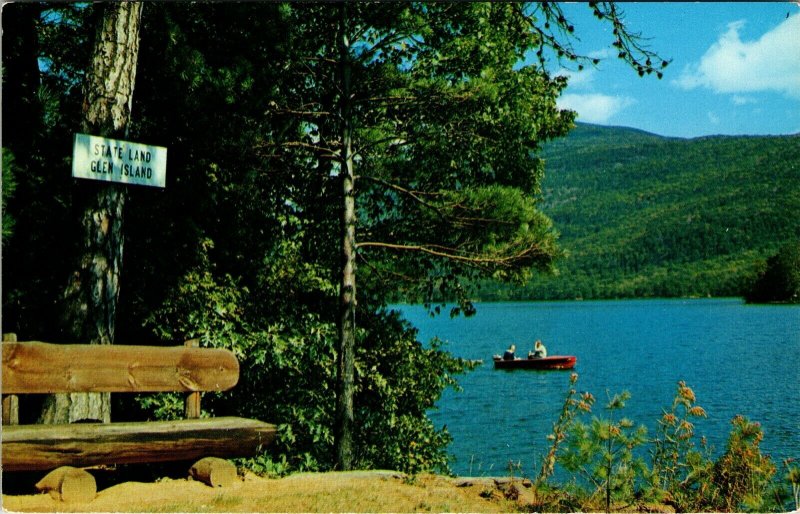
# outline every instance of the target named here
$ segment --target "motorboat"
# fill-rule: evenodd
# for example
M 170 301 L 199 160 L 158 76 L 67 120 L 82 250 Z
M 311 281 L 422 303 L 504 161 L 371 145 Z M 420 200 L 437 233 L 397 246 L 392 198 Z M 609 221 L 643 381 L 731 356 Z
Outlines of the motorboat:
M 565 370 L 572 369 L 575 365 L 577 360 L 576 356 L 567 356 L 557 355 L 540 358 L 533 357 L 523 358 L 506 359 L 496 354 L 493 358 L 495 369 L 507 369 L 511 370 L 516 369 L 539 370 Z

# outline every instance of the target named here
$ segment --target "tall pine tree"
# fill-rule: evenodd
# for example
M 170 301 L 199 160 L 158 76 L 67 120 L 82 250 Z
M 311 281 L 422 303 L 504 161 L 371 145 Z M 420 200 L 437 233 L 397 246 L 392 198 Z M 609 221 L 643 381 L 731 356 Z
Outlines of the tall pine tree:
M 78 210 L 82 229 L 81 250 L 74 273 L 70 277 L 63 299 L 63 323 L 69 338 L 76 342 L 99 344 L 113 344 L 122 268 L 123 246 L 123 217 L 126 195 L 124 186 L 104 183 L 82 182 L 75 186 L 75 205 Z M 102 4 L 90 71 L 86 76 L 84 114 L 81 128 L 83 132 L 104 137 L 123 138 L 130 119 L 139 47 L 139 30 L 142 4 L 137 1 Z M 66 423 L 89 419 L 105 422 L 110 422 L 110 397 L 108 393 L 76 393 L 52 395 L 46 402 L 39 421 L 45 423 Z

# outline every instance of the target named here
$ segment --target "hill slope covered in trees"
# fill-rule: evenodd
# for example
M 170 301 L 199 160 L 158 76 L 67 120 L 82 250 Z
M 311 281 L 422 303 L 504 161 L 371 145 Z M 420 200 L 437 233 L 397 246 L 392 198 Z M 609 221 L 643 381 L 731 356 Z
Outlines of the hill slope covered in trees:
M 541 207 L 551 217 L 561 234 L 560 244 L 570 255 L 559 264 L 560 275 L 553 277 L 537 276 L 523 287 L 497 286 L 484 282 L 477 295 L 481 300 L 643 297 L 743 296 L 778 248 L 800 236 L 800 136 L 718 136 L 693 139 L 667 138 L 632 129 L 579 124 L 568 137 L 550 143 L 545 147 L 546 170 Z

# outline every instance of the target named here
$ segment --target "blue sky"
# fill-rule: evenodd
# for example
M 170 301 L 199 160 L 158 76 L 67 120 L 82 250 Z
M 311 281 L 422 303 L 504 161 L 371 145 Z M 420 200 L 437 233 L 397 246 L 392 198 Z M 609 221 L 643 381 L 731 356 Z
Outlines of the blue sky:
M 666 136 L 693 137 L 722 134 L 737 135 L 800 134 L 800 4 L 793 2 L 666 3 L 620 3 L 628 29 L 647 38 L 648 47 L 662 57 L 672 61 L 661 81 L 653 75 L 640 78 L 634 70 L 613 56 L 602 60 L 597 67 L 589 66 L 580 72 L 562 71 L 571 79 L 558 104 L 578 112 L 578 121 L 606 125 L 627 126 Z M 591 9 L 585 4 L 566 4 L 561 5 L 569 20 L 574 24 L 579 41 L 572 42 L 577 52 L 592 56 L 612 55 L 612 28 L 594 18 Z

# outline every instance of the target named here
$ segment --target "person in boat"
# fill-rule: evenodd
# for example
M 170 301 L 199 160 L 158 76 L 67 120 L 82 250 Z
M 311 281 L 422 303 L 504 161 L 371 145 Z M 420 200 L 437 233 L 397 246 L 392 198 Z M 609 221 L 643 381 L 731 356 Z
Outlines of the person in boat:
M 504 360 L 514 360 L 515 358 L 515 345 L 513 344 L 504 352 L 503 359 Z
M 528 357 L 530 359 L 534 359 L 543 358 L 547 357 L 547 352 L 546 348 L 540 340 L 536 340 L 533 351 L 529 352 Z

